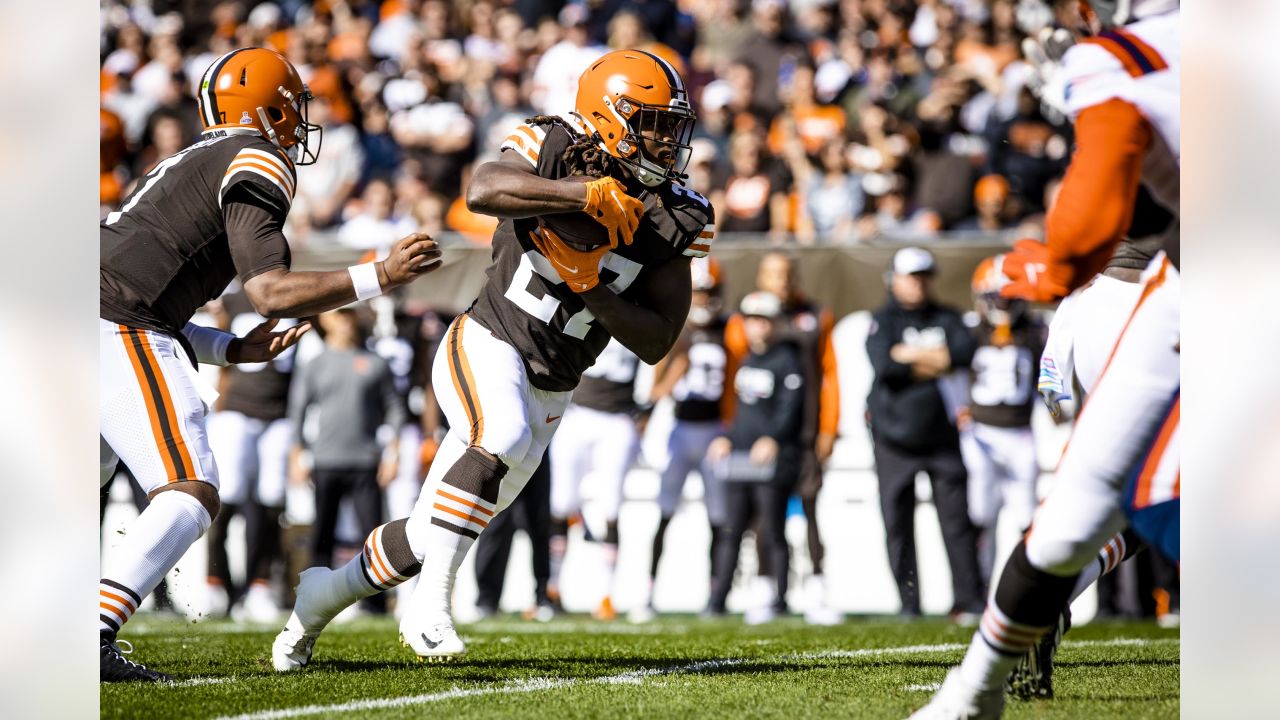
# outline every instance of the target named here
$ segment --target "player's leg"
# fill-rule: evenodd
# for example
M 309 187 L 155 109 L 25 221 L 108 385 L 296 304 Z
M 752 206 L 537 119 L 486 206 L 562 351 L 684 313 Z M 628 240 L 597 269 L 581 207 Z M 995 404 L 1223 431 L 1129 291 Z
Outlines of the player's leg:
M 959 616 L 971 614 L 974 620 L 984 609 L 983 585 L 978 568 L 976 538 L 967 507 L 967 472 L 957 446 L 951 446 L 934 452 L 927 460 L 927 468 L 933 493 L 934 503 L 945 544 L 952 578 L 953 594 L 952 614 Z
M 582 407 L 570 405 L 560 423 L 562 429 L 551 442 L 549 452 L 551 487 L 550 505 L 551 519 L 549 534 L 550 572 L 549 593 L 554 603 L 560 603 L 560 578 L 568 546 L 569 524 L 581 509 L 581 486 L 590 468 L 591 447 L 601 436 L 594 421 L 598 414 Z
M 744 483 L 727 483 L 726 494 L 728 515 L 725 524 L 721 529 L 722 537 L 718 544 L 719 556 L 716 561 L 716 571 L 712 580 L 711 595 L 706 614 L 713 616 L 725 615 L 727 596 L 731 589 L 738 562 L 742 540 L 752 516 L 753 504 L 749 487 Z
M 1097 556 L 1097 551 L 1126 525 L 1121 498 L 1125 476 L 1157 433 L 1169 399 L 1178 386 L 1178 313 L 1177 272 L 1159 256 L 1145 279 L 1142 294 L 1077 422 L 1060 464 L 1053 490 L 1036 513 L 1033 527 L 1006 564 L 979 629 L 961 666 L 950 674 L 941 691 L 919 717 L 949 717 L 956 707 L 1003 700 L 1002 685 L 1022 655 L 1057 624 L 1060 614 L 1078 585 L 1079 575 Z
M 886 546 L 890 567 L 898 587 L 902 615 L 910 617 L 919 616 L 921 612 L 918 585 L 914 536 L 914 516 L 916 504 L 915 477 L 920 468 L 919 460 L 883 441 L 874 443 L 874 451 L 882 517 L 885 526 Z
M 280 612 L 280 607 L 275 590 L 271 586 L 272 571 L 278 561 L 282 561 L 282 535 L 280 521 L 284 508 L 289 450 L 292 442 L 292 424 L 286 419 L 282 418 L 265 424 L 256 439 L 257 479 L 254 506 L 247 520 L 247 571 L 250 583 L 244 606 L 250 617 L 259 621 L 276 621 Z
M 468 446 L 462 456 L 437 474 L 438 459 L 429 475 L 407 529 L 415 554 L 423 559 L 422 575 L 400 627 L 402 635 L 420 657 L 439 658 L 461 655 L 462 645 L 453 629 L 450 602 L 456 573 L 470 547 L 494 515 L 507 507 L 524 487 L 539 463 L 568 405 L 570 392 L 542 392 L 530 386 L 523 362 L 514 348 L 498 339 L 464 314 L 455 322 L 437 358 L 433 376 L 437 387 L 454 386 L 455 393 L 440 393 L 440 400 L 453 430 L 469 429 Z
M 603 509 L 606 521 L 606 530 L 601 542 L 606 576 L 605 594 L 594 612 L 595 618 L 610 620 L 617 616 L 612 601 L 619 548 L 619 529 L 618 520 L 622 503 L 625 478 L 639 450 L 638 439 L 635 422 L 629 414 L 600 413 L 599 422 L 603 434 L 591 450 L 592 480 L 595 500 Z
M 409 422 L 402 428 L 399 443 L 400 448 L 397 477 L 386 490 L 386 516 L 390 518 L 400 518 L 408 516 L 416 502 L 422 486 L 421 480 L 423 431 L 417 422 Z M 403 609 L 416 585 L 416 575 L 396 588 L 396 617 L 402 616 Z
M 219 507 L 217 472 L 204 427 L 205 406 L 199 393 L 195 371 L 172 337 L 100 321 L 100 434 L 123 463 L 130 468 L 152 502 L 126 530 L 119 544 L 105 554 L 100 589 L 101 679 L 105 681 L 168 679 L 121 657 L 114 638 L 138 606 L 189 548 L 208 528 Z
M 237 593 L 230 574 L 226 545 L 228 527 L 231 517 L 241 512 L 248 498 L 252 476 L 250 466 L 249 418 L 240 413 L 232 411 L 219 411 L 209 415 L 206 420 L 209 443 L 219 470 L 219 491 L 221 510 L 213 520 L 208 532 L 207 543 L 206 613 L 214 617 L 225 615 Z
M 1180 389 L 1175 391 L 1149 449 L 1134 466 L 1126 479 L 1125 494 L 1126 513 L 1135 532 L 1154 547 L 1163 557 L 1176 563 L 1180 560 Z
M 693 437 L 695 427 L 701 424 L 678 420 L 671 424 L 666 443 L 666 455 L 667 461 L 660 474 L 659 494 L 657 500 L 659 521 L 652 540 L 648 579 L 643 602 L 629 614 L 631 622 L 647 622 L 656 615 L 653 605 L 653 591 L 658 569 L 664 550 L 667 529 L 678 507 L 689 472 L 695 467 L 701 455 Z
M 967 495 L 969 517 L 976 530 L 977 555 L 981 579 L 984 585 L 989 584 L 995 559 L 995 529 L 1001 505 L 1000 485 L 1003 478 L 1000 466 L 995 462 L 991 428 L 974 422 L 969 429 L 960 433 L 960 444 L 963 461 L 968 472 Z

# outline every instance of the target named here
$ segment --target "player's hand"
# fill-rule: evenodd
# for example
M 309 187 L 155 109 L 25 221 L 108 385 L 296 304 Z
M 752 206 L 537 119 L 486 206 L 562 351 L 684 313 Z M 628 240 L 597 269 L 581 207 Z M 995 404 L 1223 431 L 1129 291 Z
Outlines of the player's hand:
M 540 253 L 549 260 L 562 280 L 576 293 L 587 292 L 599 284 L 599 266 L 601 259 L 611 248 L 606 244 L 589 251 L 579 251 L 569 246 L 550 228 L 542 227 L 529 233 L 533 243 Z
M 706 459 L 713 464 L 721 462 L 729 455 L 732 449 L 732 445 L 728 438 L 722 436 L 714 439 L 708 446 L 706 454 Z
M 1047 246 L 1034 240 L 1024 239 L 1015 243 L 1013 250 L 1005 255 L 1001 271 L 1012 281 L 1000 290 L 1004 297 L 1025 299 L 1032 302 L 1049 303 L 1062 299 L 1069 294 L 1076 270 L 1071 264 L 1054 260 L 1050 257 Z
M 778 452 L 778 443 L 774 438 L 767 436 L 762 436 L 755 441 L 749 451 L 749 458 L 752 463 L 758 465 L 766 465 L 772 462 L 776 459 Z
M 627 195 L 624 187 L 613 177 L 605 177 L 586 183 L 586 201 L 582 211 L 589 215 L 608 230 L 610 249 L 617 249 L 620 240 L 628 246 L 633 242 L 634 234 L 644 213 L 644 207 L 642 202 Z
M 820 433 L 817 438 L 815 449 L 816 458 L 820 465 L 825 465 L 833 453 L 836 438 L 832 434 Z
M 308 321 L 293 326 L 282 332 L 276 332 L 272 330 L 278 323 L 279 319 L 268 319 L 257 326 L 242 338 L 236 338 L 230 341 L 226 350 L 226 358 L 229 363 L 249 363 L 270 361 L 295 344 L 312 326 Z
M 379 463 L 376 477 L 379 488 L 384 489 L 388 488 L 398 475 L 399 468 L 397 455 L 393 454 L 389 454 Z
M 384 290 L 402 286 L 440 267 L 442 252 L 435 241 L 427 233 L 415 233 L 402 238 L 393 245 L 385 259 L 377 263 L 379 278 L 383 285 Z
M 1032 71 L 1027 79 L 1028 86 L 1046 108 L 1063 117 L 1068 115 L 1066 100 L 1066 86 L 1062 70 L 1062 59 L 1066 52 L 1074 43 L 1074 37 L 1066 29 L 1045 27 L 1034 37 L 1025 38 L 1022 42 L 1022 51 Z

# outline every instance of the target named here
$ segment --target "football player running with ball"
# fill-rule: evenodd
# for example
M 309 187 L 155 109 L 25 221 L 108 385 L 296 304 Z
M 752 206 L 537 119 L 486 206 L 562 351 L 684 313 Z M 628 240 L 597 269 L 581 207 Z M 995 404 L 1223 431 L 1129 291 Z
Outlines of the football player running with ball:
M 574 111 L 561 116 L 538 116 L 517 127 L 504 143 L 500 159 L 478 167 L 466 194 L 470 209 L 501 218 L 493 239 L 493 259 L 479 297 L 451 326 L 432 368 L 439 399 L 450 425 L 411 516 L 381 526 L 369 535 L 361 555 L 341 569 L 311 568 L 301 575 L 294 611 L 271 649 L 275 668 L 283 672 L 307 665 L 320 630 L 344 607 L 419 574 L 418 585 L 400 624 L 400 637 L 421 659 L 446 660 L 462 656 L 466 649 L 454 629 L 450 603 L 456 572 L 471 546 L 493 517 L 513 501 L 538 465 L 580 379 L 612 337 L 650 364 L 660 361 L 675 344 L 691 304 L 690 259 L 707 255 L 714 233 L 714 213 L 706 198 L 680 184 L 695 120 L 682 79 L 668 63 L 649 53 L 622 49 L 602 56 L 581 75 Z
M 105 484 L 121 461 L 129 468 L 152 500 L 104 560 L 100 588 L 100 681 L 159 681 L 171 678 L 123 657 L 115 637 L 141 602 L 209 526 L 219 509 L 218 477 L 204 418 L 216 394 L 197 374 L 196 363 L 251 363 L 272 361 L 311 327 L 306 323 L 273 333 L 277 319 L 314 315 L 406 284 L 440 266 L 440 251 L 427 235 L 411 235 L 397 242 L 385 261 L 329 272 L 297 272 L 290 270 L 290 249 L 282 231 L 296 184 L 295 165 L 315 162 L 321 128 L 306 121 L 310 93 L 293 66 L 280 54 L 263 48 L 242 48 L 221 56 L 203 74 L 198 100 L 205 132 L 198 142 L 157 164 L 118 209 L 107 216 L 100 227 L 100 397 L 101 482 Z M 268 319 L 242 338 L 189 322 L 198 307 L 219 296 L 236 276 L 256 311 Z

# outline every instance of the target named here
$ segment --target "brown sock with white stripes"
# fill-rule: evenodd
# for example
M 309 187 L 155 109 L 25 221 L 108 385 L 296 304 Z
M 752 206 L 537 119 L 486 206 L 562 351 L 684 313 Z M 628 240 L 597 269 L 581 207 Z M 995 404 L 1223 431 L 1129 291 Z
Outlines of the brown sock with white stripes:
M 979 628 L 960 668 L 960 673 L 971 686 L 982 689 L 996 688 L 1003 684 L 1021 656 L 1039 640 L 1057 621 L 1075 586 L 1078 574 L 1067 577 L 1053 575 L 1035 568 L 1027 558 L 1025 542 L 1019 542 L 1003 569 L 994 596 L 984 612 Z
M 415 553 L 423 558 L 423 567 L 416 590 L 411 600 L 410 613 L 425 613 L 433 617 L 433 622 L 449 622 L 452 589 L 458 568 L 466 554 L 496 513 L 500 486 L 509 469 L 501 460 L 476 447 L 469 447 L 434 487 L 424 486 L 423 493 L 434 493 L 427 497 L 433 502 L 429 518 L 412 516 L 407 531 Z

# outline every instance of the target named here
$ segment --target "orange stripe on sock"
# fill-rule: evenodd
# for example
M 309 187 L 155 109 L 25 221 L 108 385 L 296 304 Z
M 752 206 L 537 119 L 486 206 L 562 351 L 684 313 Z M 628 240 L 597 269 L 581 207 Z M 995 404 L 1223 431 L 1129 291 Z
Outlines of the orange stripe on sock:
M 110 611 L 113 614 L 120 620 L 120 624 L 122 625 L 128 621 L 129 616 L 121 614 L 120 610 L 113 605 L 106 603 L 100 602 L 100 608 Z
M 378 548 L 382 526 L 380 526 L 373 531 L 365 543 L 368 548 L 376 570 L 380 576 L 380 582 L 385 583 L 394 578 L 395 574 L 388 569 L 387 565 L 382 558 Z
M 100 595 L 107 597 L 120 603 L 130 610 L 130 612 L 136 611 L 137 607 L 128 599 L 104 590 L 100 590 Z
M 477 504 L 447 492 L 442 489 L 438 489 L 437 494 L 448 499 L 479 511 L 491 517 L 495 514 L 493 512 Z
M 487 528 L 487 522 L 469 515 L 447 506 L 439 503 L 434 503 L 433 507 L 450 514 L 465 521 L 473 523 L 483 528 Z

